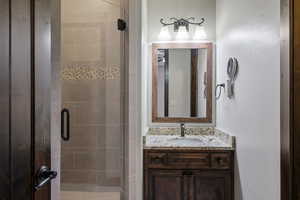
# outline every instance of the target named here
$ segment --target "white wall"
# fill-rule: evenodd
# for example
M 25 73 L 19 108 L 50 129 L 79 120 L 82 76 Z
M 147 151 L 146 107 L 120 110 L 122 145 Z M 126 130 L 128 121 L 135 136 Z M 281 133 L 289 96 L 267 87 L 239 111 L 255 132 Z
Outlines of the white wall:
M 160 19 L 162 18 L 167 19 L 171 17 L 183 18 L 191 17 L 195 17 L 196 21 L 199 21 L 203 16 L 206 21 L 204 26 L 208 36 L 207 40 L 208 40 L 214 43 L 216 39 L 216 0 L 142 0 L 142 48 L 142 87 L 142 133 L 146 134 L 149 126 L 163 126 L 167 127 L 174 126 L 180 126 L 177 124 L 160 124 L 151 122 L 151 90 L 152 92 L 151 83 L 152 63 L 151 56 L 151 43 L 155 42 L 159 42 L 158 37 L 161 28 Z M 190 41 L 192 39 L 194 27 L 190 26 Z M 207 126 L 213 124 L 192 124 L 198 126 Z M 172 34 L 172 40 L 175 40 L 175 33 Z M 173 32 L 170 26 L 170 32 Z
M 172 17 L 181 18 L 195 17 L 196 21 L 200 21 L 201 18 L 204 17 L 206 21 L 204 24 L 205 29 L 209 38 L 206 39 L 210 40 L 215 41 L 216 29 L 215 21 L 216 15 L 216 0 L 148 0 L 148 12 L 147 10 L 148 18 L 148 42 L 158 41 L 158 36 L 162 26 L 159 19 L 163 18 L 167 20 Z M 190 26 L 190 30 L 191 36 L 190 40 L 192 40 L 193 30 L 194 32 L 194 26 Z M 170 32 L 173 32 L 173 30 L 170 26 Z M 175 40 L 175 34 L 173 34 L 173 40 Z
M 218 83 L 225 82 L 227 79 L 226 71 L 227 61 L 230 56 L 238 57 L 240 65 L 240 69 L 236 84 L 236 99 L 230 100 L 224 96 L 217 102 L 217 128 L 236 136 L 237 136 L 237 155 L 236 178 L 236 200 L 280 200 L 280 58 L 279 28 L 280 26 L 280 0 L 217 0 L 217 77 Z

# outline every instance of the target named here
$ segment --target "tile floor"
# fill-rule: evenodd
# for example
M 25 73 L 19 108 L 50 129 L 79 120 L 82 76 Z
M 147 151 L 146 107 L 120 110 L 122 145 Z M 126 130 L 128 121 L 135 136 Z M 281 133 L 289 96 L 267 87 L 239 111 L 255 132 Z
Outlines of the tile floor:
M 120 192 L 86 192 L 68 191 L 61 191 L 61 200 L 120 200 Z

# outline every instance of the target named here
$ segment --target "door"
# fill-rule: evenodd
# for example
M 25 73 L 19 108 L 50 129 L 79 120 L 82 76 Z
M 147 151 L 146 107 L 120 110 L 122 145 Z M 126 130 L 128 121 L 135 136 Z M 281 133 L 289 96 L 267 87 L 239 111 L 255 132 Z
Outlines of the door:
M 190 185 L 191 193 L 193 197 L 190 199 L 195 200 L 232 200 L 232 185 L 230 172 L 223 172 L 211 171 L 213 172 L 205 171 L 197 171 L 199 172 L 194 172 L 193 175 L 190 180 L 191 181 L 189 185 Z
M 60 196 L 62 200 L 106 199 L 108 194 L 111 200 L 119 200 L 123 190 L 124 152 L 124 127 L 125 89 L 124 44 L 124 21 L 117 19 L 124 18 L 123 0 L 61 0 L 61 7 L 61 79 L 62 127 L 61 154 L 61 167 Z
M 1 149 L 0 154 L 1 159 L 0 166 L 0 193 L 1 199 L 14 200 L 29 200 L 34 199 L 39 200 L 50 200 L 50 187 L 47 180 L 45 185 L 36 191 L 35 187 L 48 176 L 55 177 L 55 173 L 51 174 L 48 170 L 44 171 L 43 177 L 38 182 L 36 175 L 41 166 L 45 166 L 50 167 L 50 106 L 51 60 L 50 13 L 50 0 L 1 0 L 0 5 L 0 72 L 0 132 L 1 136 L 0 145 Z
M 148 176 L 148 181 L 147 185 L 148 189 L 147 194 L 145 194 L 146 198 L 146 200 L 181 200 L 186 199 L 186 188 L 185 179 L 183 175 L 181 170 L 150 170 Z

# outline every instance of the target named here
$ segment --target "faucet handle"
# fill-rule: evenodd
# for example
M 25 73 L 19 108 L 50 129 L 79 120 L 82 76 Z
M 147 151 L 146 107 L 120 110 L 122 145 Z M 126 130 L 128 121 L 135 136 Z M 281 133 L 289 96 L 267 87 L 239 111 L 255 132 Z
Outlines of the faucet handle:
M 184 137 L 185 135 L 185 124 L 183 123 L 180 124 L 181 133 L 181 137 Z
M 185 128 L 185 123 L 181 123 L 180 126 L 181 128 Z

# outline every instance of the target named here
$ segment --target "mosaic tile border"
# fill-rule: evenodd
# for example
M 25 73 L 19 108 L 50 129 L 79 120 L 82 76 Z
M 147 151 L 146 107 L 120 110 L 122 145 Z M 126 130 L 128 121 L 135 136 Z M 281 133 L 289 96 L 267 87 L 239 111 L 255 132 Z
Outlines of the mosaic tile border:
M 181 128 L 170 128 L 160 127 L 158 128 L 149 128 L 148 133 L 150 135 L 180 135 L 181 130 L 179 129 Z M 214 133 L 214 127 L 187 127 L 186 130 L 186 135 L 213 135 Z
M 120 78 L 120 68 L 118 67 L 111 67 L 107 68 L 94 66 L 74 66 L 70 67 L 66 67 L 62 69 L 61 74 L 62 80 L 112 80 Z

